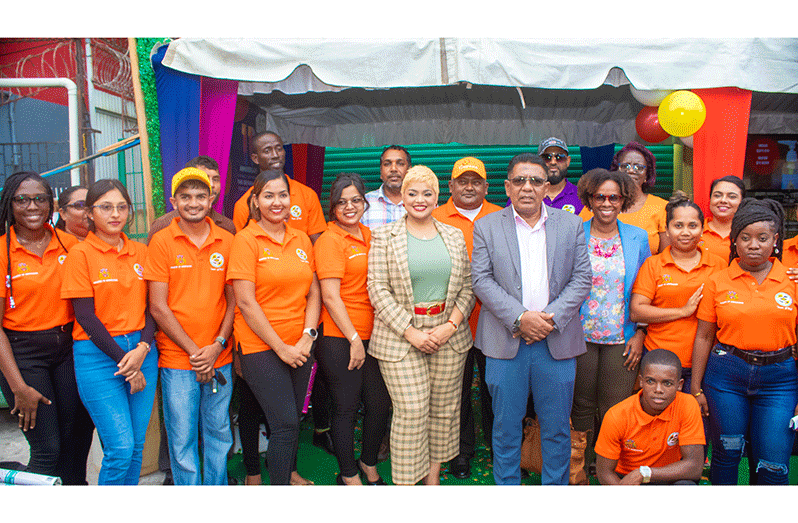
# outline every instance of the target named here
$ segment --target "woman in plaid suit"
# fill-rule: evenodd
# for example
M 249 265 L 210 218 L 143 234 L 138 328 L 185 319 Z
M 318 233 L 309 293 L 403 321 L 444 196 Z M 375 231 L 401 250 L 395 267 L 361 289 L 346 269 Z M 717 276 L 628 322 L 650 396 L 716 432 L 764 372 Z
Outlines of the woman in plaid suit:
M 476 301 L 471 286 L 471 268 L 463 235 L 460 230 L 433 219 L 431 214 L 436 205 L 439 192 L 438 178 L 426 166 L 415 166 L 408 171 L 402 184 L 402 196 L 407 215 L 392 223 L 376 228 L 372 233 L 367 285 L 369 296 L 375 310 L 375 319 L 368 353 L 377 359 L 394 407 L 390 440 L 393 483 L 411 485 L 423 479 L 426 485 L 439 484 L 440 464 L 454 458 L 459 452 L 460 391 L 466 355 L 472 343 L 467 318 Z

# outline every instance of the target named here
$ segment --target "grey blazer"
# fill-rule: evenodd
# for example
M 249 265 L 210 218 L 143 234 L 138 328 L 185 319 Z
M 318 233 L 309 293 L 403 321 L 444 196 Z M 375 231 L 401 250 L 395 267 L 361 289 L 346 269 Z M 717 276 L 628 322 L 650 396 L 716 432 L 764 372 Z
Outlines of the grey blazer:
M 520 257 L 512 206 L 488 215 L 475 222 L 472 262 L 472 281 L 474 293 L 482 302 L 474 345 L 488 357 L 500 359 L 513 359 L 517 353 L 521 338 L 512 338 L 512 327 L 516 318 L 526 310 L 522 303 L 522 288 Z M 579 317 L 580 307 L 589 294 L 592 283 L 592 271 L 586 245 L 582 220 L 573 214 L 547 206 L 546 236 L 549 291 L 549 303 L 543 311 L 554 314 L 555 329 L 546 339 L 552 358 L 559 360 L 572 358 L 586 352 L 583 330 Z

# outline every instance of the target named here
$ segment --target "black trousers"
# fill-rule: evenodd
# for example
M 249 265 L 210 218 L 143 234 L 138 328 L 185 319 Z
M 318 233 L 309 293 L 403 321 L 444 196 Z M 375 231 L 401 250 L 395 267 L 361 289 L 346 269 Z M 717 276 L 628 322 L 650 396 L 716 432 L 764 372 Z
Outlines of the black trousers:
M 477 364 L 479 379 L 480 405 L 483 431 L 486 446 L 490 448 L 492 441 L 493 413 L 492 408 L 492 400 L 485 381 L 485 368 L 486 362 L 484 354 L 477 347 L 472 347 L 467 354 L 463 378 L 461 400 L 460 433 L 460 441 L 459 454 L 471 460 L 475 453 L 475 425 L 472 402 L 472 385 L 474 364 Z
M 259 432 L 261 423 L 265 423 L 268 437 L 269 430 L 265 414 L 245 379 L 237 379 L 236 383 L 240 391 L 240 400 L 238 412 L 238 427 L 244 465 L 248 476 L 260 475 Z
M 72 348 L 72 323 L 65 326 L 43 331 L 26 332 L 5 330 L 17 365 L 25 383 L 51 401 L 50 406 L 40 402 L 37 410 L 35 427 L 24 433 L 30 447 L 30 459 L 26 470 L 34 473 L 60 477 L 65 485 L 87 485 L 86 472 L 87 460 L 92 441 L 94 425 L 79 397 L 75 378 Z M 15 404 L 14 395 L 6 379 L 0 374 L 0 388 L 11 407 Z
M 266 416 L 271 432 L 267 454 L 270 480 L 271 485 L 289 485 L 292 471 L 296 469 L 296 462 L 299 434 L 300 413 L 304 403 L 314 358 L 313 353 L 301 367 L 293 368 L 282 361 L 272 349 L 267 351 L 241 355 L 241 368 L 244 377 Z
M 354 432 L 358 405 L 362 399 L 365 409 L 362 442 L 361 459 L 365 465 L 372 466 L 376 465 L 379 448 L 385 433 L 389 415 L 390 397 L 380 372 L 377 360 L 368 354 L 364 363 L 360 369 L 347 370 L 350 359 L 350 342 L 346 339 L 341 337 L 323 336 L 321 340 L 316 355 L 320 370 L 328 385 L 332 403 L 331 433 L 341 474 L 349 478 L 358 474 L 358 469 L 354 456 Z M 363 344 L 367 351 L 369 341 L 365 340 Z

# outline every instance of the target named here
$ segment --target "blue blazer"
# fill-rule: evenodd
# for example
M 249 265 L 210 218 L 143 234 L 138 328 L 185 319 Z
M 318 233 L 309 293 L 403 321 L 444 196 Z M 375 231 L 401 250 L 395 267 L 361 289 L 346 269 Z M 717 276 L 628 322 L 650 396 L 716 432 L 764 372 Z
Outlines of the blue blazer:
M 628 342 L 635 332 L 636 324 L 630 321 L 630 299 L 633 286 L 642 263 L 651 255 L 647 231 L 641 228 L 624 223 L 619 220 L 618 225 L 623 253 L 625 267 L 624 288 L 625 313 L 624 324 L 624 339 Z M 591 237 L 590 231 L 593 218 L 584 223 L 585 240 L 588 245 Z M 587 313 L 587 300 L 582 306 L 580 311 L 583 315 Z

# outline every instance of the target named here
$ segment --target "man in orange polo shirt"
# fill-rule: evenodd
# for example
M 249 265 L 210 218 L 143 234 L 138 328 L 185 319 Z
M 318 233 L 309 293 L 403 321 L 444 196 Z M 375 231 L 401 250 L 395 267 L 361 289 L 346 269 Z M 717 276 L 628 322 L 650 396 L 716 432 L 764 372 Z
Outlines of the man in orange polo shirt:
M 164 415 L 173 478 L 176 485 L 227 485 L 227 454 L 232 444 L 228 410 L 232 391 L 232 354 L 227 342 L 232 330 L 234 307 L 232 288 L 225 281 L 233 235 L 215 224 L 208 216 L 212 195 L 212 186 L 208 175 L 201 169 L 188 167 L 173 176 L 171 202 L 178 214 L 166 228 L 156 233 L 150 242 L 144 276 L 149 282 L 150 310 L 160 329 L 157 335 Z M 202 430 L 203 466 L 199 463 L 198 428 Z
M 669 350 L 657 349 L 647 353 L 641 361 L 639 380 L 641 388 L 638 394 L 631 396 L 612 407 L 604 417 L 595 447 L 597 475 L 601 484 L 615 484 L 636 485 L 649 483 L 664 484 L 696 484 L 700 479 L 704 463 L 703 448 L 705 441 L 700 409 L 697 401 L 691 395 L 680 392 L 683 382 L 681 378 L 681 364 L 677 355 Z
M 447 202 L 434 210 L 432 216 L 439 221 L 457 227 L 463 232 L 469 257 L 473 250 L 473 237 L 474 221 L 490 213 L 500 210 L 502 208 L 485 200 L 488 189 L 486 170 L 482 161 L 473 157 L 466 157 L 457 161 L 454 165 L 449 186 L 452 195 Z M 486 444 L 490 447 L 493 419 L 491 400 L 485 381 L 485 356 L 473 346 L 468 353 L 465 365 L 466 371 L 463 376 L 462 401 L 460 424 L 460 442 L 459 455 L 449 463 L 449 472 L 460 480 L 470 477 L 470 459 L 474 457 L 475 445 L 475 428 L 471 398 L 474 362 L 476 360 L 480 377 L 480 400 L 483 429 Z M 476 331 L 481 303 L 477 299 L 477 303 L 469 319 L 472 336 Z
M 289 176 L 289 189 L 291 200 L 291 211 L 288 221 L 289 225 L 306 233 L 313 242 L 326 230 L 327 226 L 318 196 L 314 190 L 302 183 L 295 180 Z M 250 140 L 251 160 L 259 166 L 260 171 L 271 170 L 284 170 L 286 155 L 282 140 L 277 134 L 267 130 L 255 136 Z M 249 213 L 248 199 L 252 191 L 251 187 L 234 204 L 233 223 L 238 231 L 243 230 L 248 223 Z

